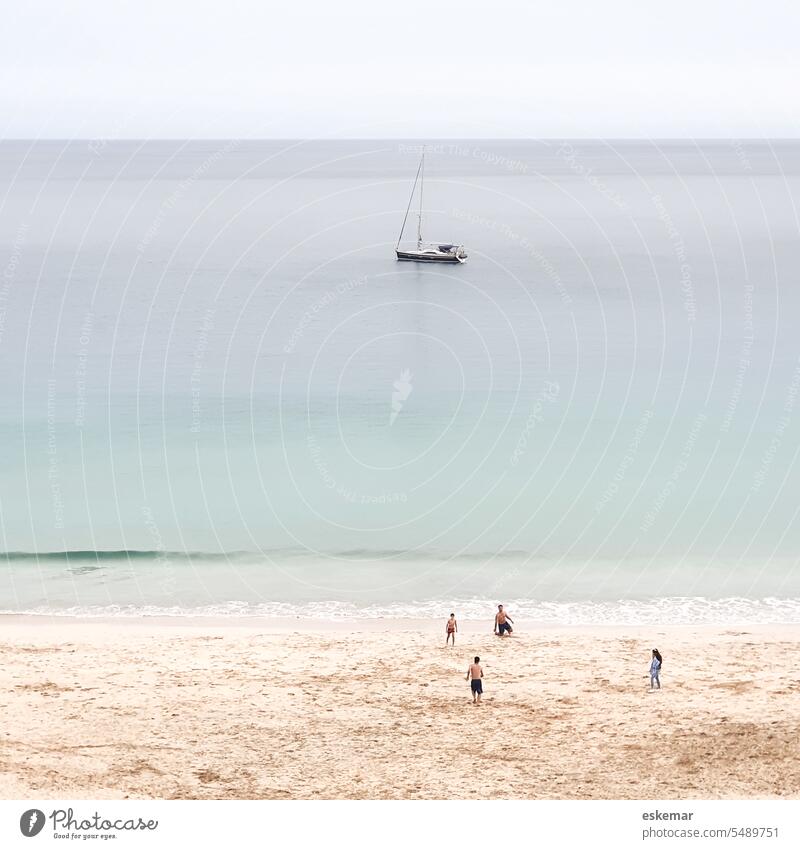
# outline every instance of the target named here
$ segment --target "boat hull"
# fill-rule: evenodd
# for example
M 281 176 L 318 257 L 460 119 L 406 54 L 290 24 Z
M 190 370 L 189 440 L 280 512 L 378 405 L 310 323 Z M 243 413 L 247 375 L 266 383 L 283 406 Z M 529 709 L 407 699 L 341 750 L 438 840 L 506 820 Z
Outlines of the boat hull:
M 463 263 L 466 259 L 453 254 L 440 254 L 421 252 L 396 250 L 396 256 L 399 261 L 412 261 L 417 262 L 454 264 Z

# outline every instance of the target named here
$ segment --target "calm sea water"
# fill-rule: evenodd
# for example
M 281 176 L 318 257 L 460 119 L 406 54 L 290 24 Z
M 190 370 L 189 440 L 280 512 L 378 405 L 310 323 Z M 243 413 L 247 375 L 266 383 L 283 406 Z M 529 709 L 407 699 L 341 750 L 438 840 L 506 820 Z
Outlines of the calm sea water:
M 534 618 L 562 621 L 800 621 L 800 433 L 799 144 L 783 142 L 429 142 L 424 230 L 432 239 L 465 244 L 470 260 L 457 268 L 396 263 L 393 253 L 420 154 L 416 142 L 93 142 L 0 143 L 0 565 L 0 608 L 7 611 L 118 613 L 153 612 L 332 616 L 485 615 L 500 600 Z

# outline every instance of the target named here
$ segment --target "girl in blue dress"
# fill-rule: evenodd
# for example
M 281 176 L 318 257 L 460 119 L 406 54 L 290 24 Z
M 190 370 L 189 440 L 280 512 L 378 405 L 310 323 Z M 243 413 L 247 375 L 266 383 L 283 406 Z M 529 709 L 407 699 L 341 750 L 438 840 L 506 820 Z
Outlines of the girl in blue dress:
M 652 691 L 656 685 L 658 689 L 661 689 L 659 674 L 662 666 L 662 657 L 657 648 L 652 650 L 652 657 L 650 669 L 651 691 Z

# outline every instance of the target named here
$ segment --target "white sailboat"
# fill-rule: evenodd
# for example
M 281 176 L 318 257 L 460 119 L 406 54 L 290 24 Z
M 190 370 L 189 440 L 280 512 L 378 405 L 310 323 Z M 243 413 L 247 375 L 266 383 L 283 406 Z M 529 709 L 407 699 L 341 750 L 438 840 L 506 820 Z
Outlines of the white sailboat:
M 425 151 L 423 146 L 422 155 L 396 247 L 396 256 L 398 260 L 405 261 L 447 263 L 462 263 L 466 261 L 467 255 L 463 246 L 446 243 L 425 243 L 422 236 L 424 177 Z M 417 237 L 417 244 L 416 249 L 401 249 L 400 246 L 418 182 L 420 186 Z

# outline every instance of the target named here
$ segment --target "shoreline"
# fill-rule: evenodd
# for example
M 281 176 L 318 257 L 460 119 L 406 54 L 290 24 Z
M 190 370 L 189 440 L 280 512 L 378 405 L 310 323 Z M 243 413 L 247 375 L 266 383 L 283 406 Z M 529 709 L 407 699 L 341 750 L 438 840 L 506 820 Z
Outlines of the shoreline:
M 341 618 L 333 619 L 302 617 L 213 616 L 153 615 L 111 617 L 107 616 L 90 617 L 55 614 L 0 614 L 0 633 L 5 626 L 16 626 L 49 628 L 68 627 L 142 628 L 231 629 L 254 630 L 269 633 L 285 633 L 289 631 L 320 633 L 349 631 L 354 633 L 389 632 L 444 633 L 445 620 L 408 618 Z M 515 619 L 515 633 L 509 639 L 514 639 L 523 633 L 552 632 L 563 631 L 567 633 L 601 631 L 607 633 L 615 631 L 694 632 L 749 631 L 796 631 L 800 637 L 800 623 L 711 623 L 701 622 L 692 624 L 664 623 L 552 623 L 533 620 Z M 459 633 L 492 635 L 491 620 L 475 619 L 458 619 Z

